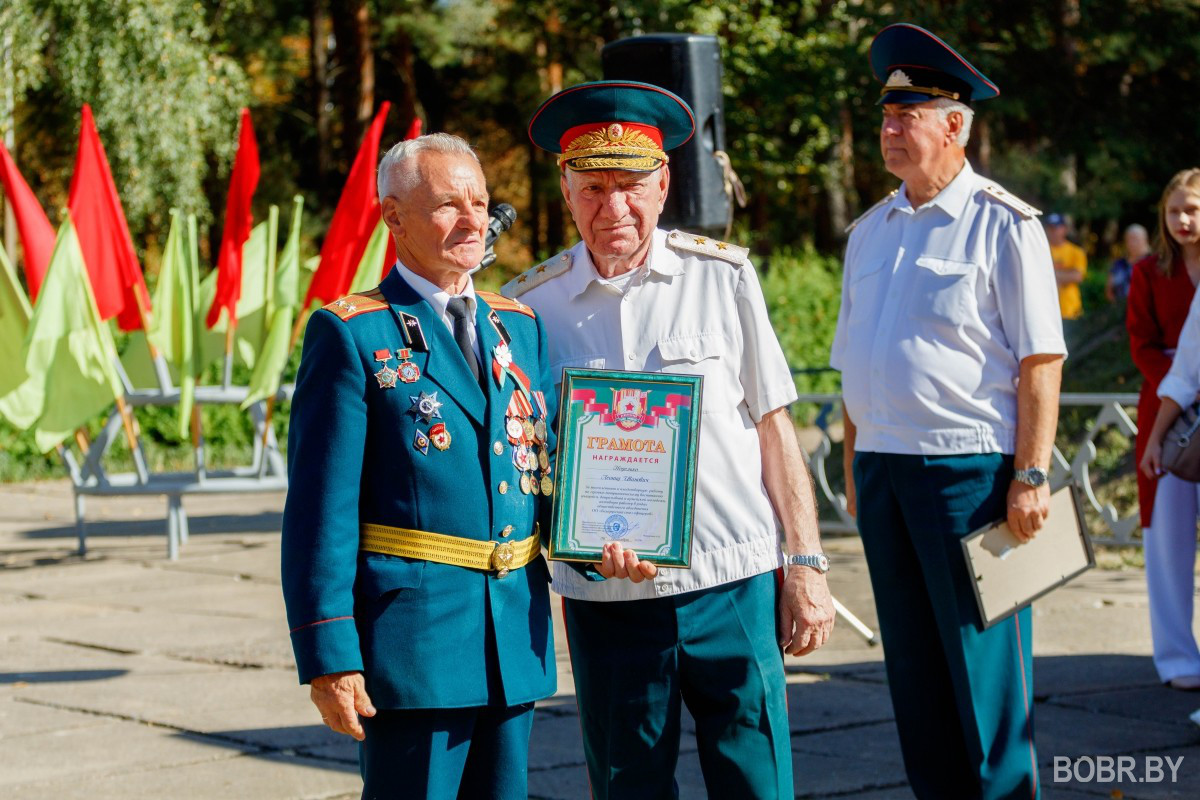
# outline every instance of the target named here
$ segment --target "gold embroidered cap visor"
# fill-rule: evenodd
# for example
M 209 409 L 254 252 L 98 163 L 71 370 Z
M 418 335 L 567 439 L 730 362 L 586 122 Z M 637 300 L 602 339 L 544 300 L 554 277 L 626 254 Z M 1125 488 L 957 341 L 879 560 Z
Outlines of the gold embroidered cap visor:
M 870 49 L 870 61 L 873 73 L 883 86 L 878 104 L 916 104 L 943 97 L 970 105 L 972 101 L 994 98 L 1000 93 L 998 87 L 945 42 L 927 30 L 908 23 L 898 23 L 886 27 L 875 36 Z
M 669 161 L 666 152 L 687 142 L 695 131 L 694 115 L 685 101 L 663 88 L 635 81 L 597 81 L 567 88 L 543 102 L 530 120 L 529 135 L 532 141 L 543 149 L 559 155 L 558 166 L 575 171 L 614 170 L 652 172 Z

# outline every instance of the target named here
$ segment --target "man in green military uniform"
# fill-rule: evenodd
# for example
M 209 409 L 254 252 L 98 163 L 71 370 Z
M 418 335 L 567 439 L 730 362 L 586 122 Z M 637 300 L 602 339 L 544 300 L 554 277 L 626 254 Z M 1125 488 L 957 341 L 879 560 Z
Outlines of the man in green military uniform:
M 282 580 L 298 674 L 329 728 L 359 739 L 365 798 L 527 797 L 527 755 L 534 701 L 554 693 L 556 681 L 545 563 L 540 556 L 538 521 L 548 510 L 552 399 L 542 325 L 528 306 L 473 289 L 469 271 L 483 258 L 488 196 L 479 162 L 465 141 L 443 133 L 399 143 L 382 159 L 379 178 L 383 217 L 396 243 L 398 262 L 376 290 L 336 301 L 314 315 L 308 326 L 293 406 L 289 442 L 289 489 L 283 521 Z

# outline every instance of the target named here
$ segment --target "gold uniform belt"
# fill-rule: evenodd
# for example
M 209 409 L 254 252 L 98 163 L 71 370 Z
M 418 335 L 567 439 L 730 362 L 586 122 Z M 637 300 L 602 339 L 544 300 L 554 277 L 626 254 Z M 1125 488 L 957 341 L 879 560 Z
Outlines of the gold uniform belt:
M 510 570 L 521 568 L 532 561 L 540 554 L 540 537 L 536 534 L 518 542 L 479 541 L 444 534 L 377 524 L 360 524 L 360 549 L 367 551 L 488 571 L 495 570 L 498 578 L 504 578 Z

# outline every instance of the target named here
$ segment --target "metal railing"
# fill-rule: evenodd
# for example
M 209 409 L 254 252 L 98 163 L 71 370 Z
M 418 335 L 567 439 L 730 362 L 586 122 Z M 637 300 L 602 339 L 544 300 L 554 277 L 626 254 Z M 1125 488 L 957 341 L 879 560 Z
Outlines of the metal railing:
M 1059 407 L 1096 407 L 1098 411 L 1085 426 L 1086 431 L 1073 458 L 1068 460 L 1057 446 L 1053 450 L 1050 474 L 1051 485 L 1056 486 L 1070 480 L 1077 482 L 1087 503 L 1100 521 L 1103 533 L 1096 535 L 1093 528 L 1093 542 L 1097 544 L 1141 546 L 1138 515 L 1136 500 L 1129 506 L 1120 509 L 1099 499 L 1093 480 L 1093 467 L 1098 457 L 1097 440 L 1107 428 L 1114 427 L 1126 437 L 1132 450 L 1137 428 L 1125 408 L 1136 406 L 1138 395 L 1133 393 L 1062 393 Z M 827 462 L 833 450 L 833 442 L 828 433 L 829 423 L 841 417 L 841 398 L 839 394 L 801 394 L 798 402 L 815 404 L 821 407 L 816 426 L 821 435 L 815 447 L 806 448 L 810 466 L 818 491 L 826 501 L 824 506 L 832 508 L 836 516 L 823 515 L 820 521 L 822 533 L 840 534 L 857 532 L 854 520 L 847 512 L 845 494 L 831 483 Z

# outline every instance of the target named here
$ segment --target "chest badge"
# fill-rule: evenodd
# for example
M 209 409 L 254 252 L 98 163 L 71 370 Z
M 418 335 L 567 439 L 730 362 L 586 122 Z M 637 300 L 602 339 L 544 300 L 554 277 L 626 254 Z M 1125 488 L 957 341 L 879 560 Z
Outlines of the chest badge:
M 412 413 L 416 417 L 420 417 L 427 423 L 436 418 L 441 418 L 440 409 L 443 404 L 437 399 L 437 392 L 428 394 L 423 391 L 417 396 L 410 396 L 411 406 L 406 413 Z
M 423 455 L 426 455 L 428 452 L 430 441 L 428 437 L 418 429 L 415 433 L 412 447 Z
M 404 383 L 413 383 L 420 379 L 421 373 L 419 367 L 409 359 L 411 358 L 411 351 L 407 348 L 403 348 L 396 351 L 396 356 L 399 362 L 397 369 L 399 380 Z
M 397 371 L 390 368 L 385 365 L 379 371 L 374 374 L 378 382 L 379 387 L 383 389 L 388 389 L 395 388 L 398 374 Z
M 430 428 L 429 433 L 429 438 L 433 445 L 439 450 L 444 451 L 448 450 L 451 444 L 451 436 L 444 423 L 437 423 Z

